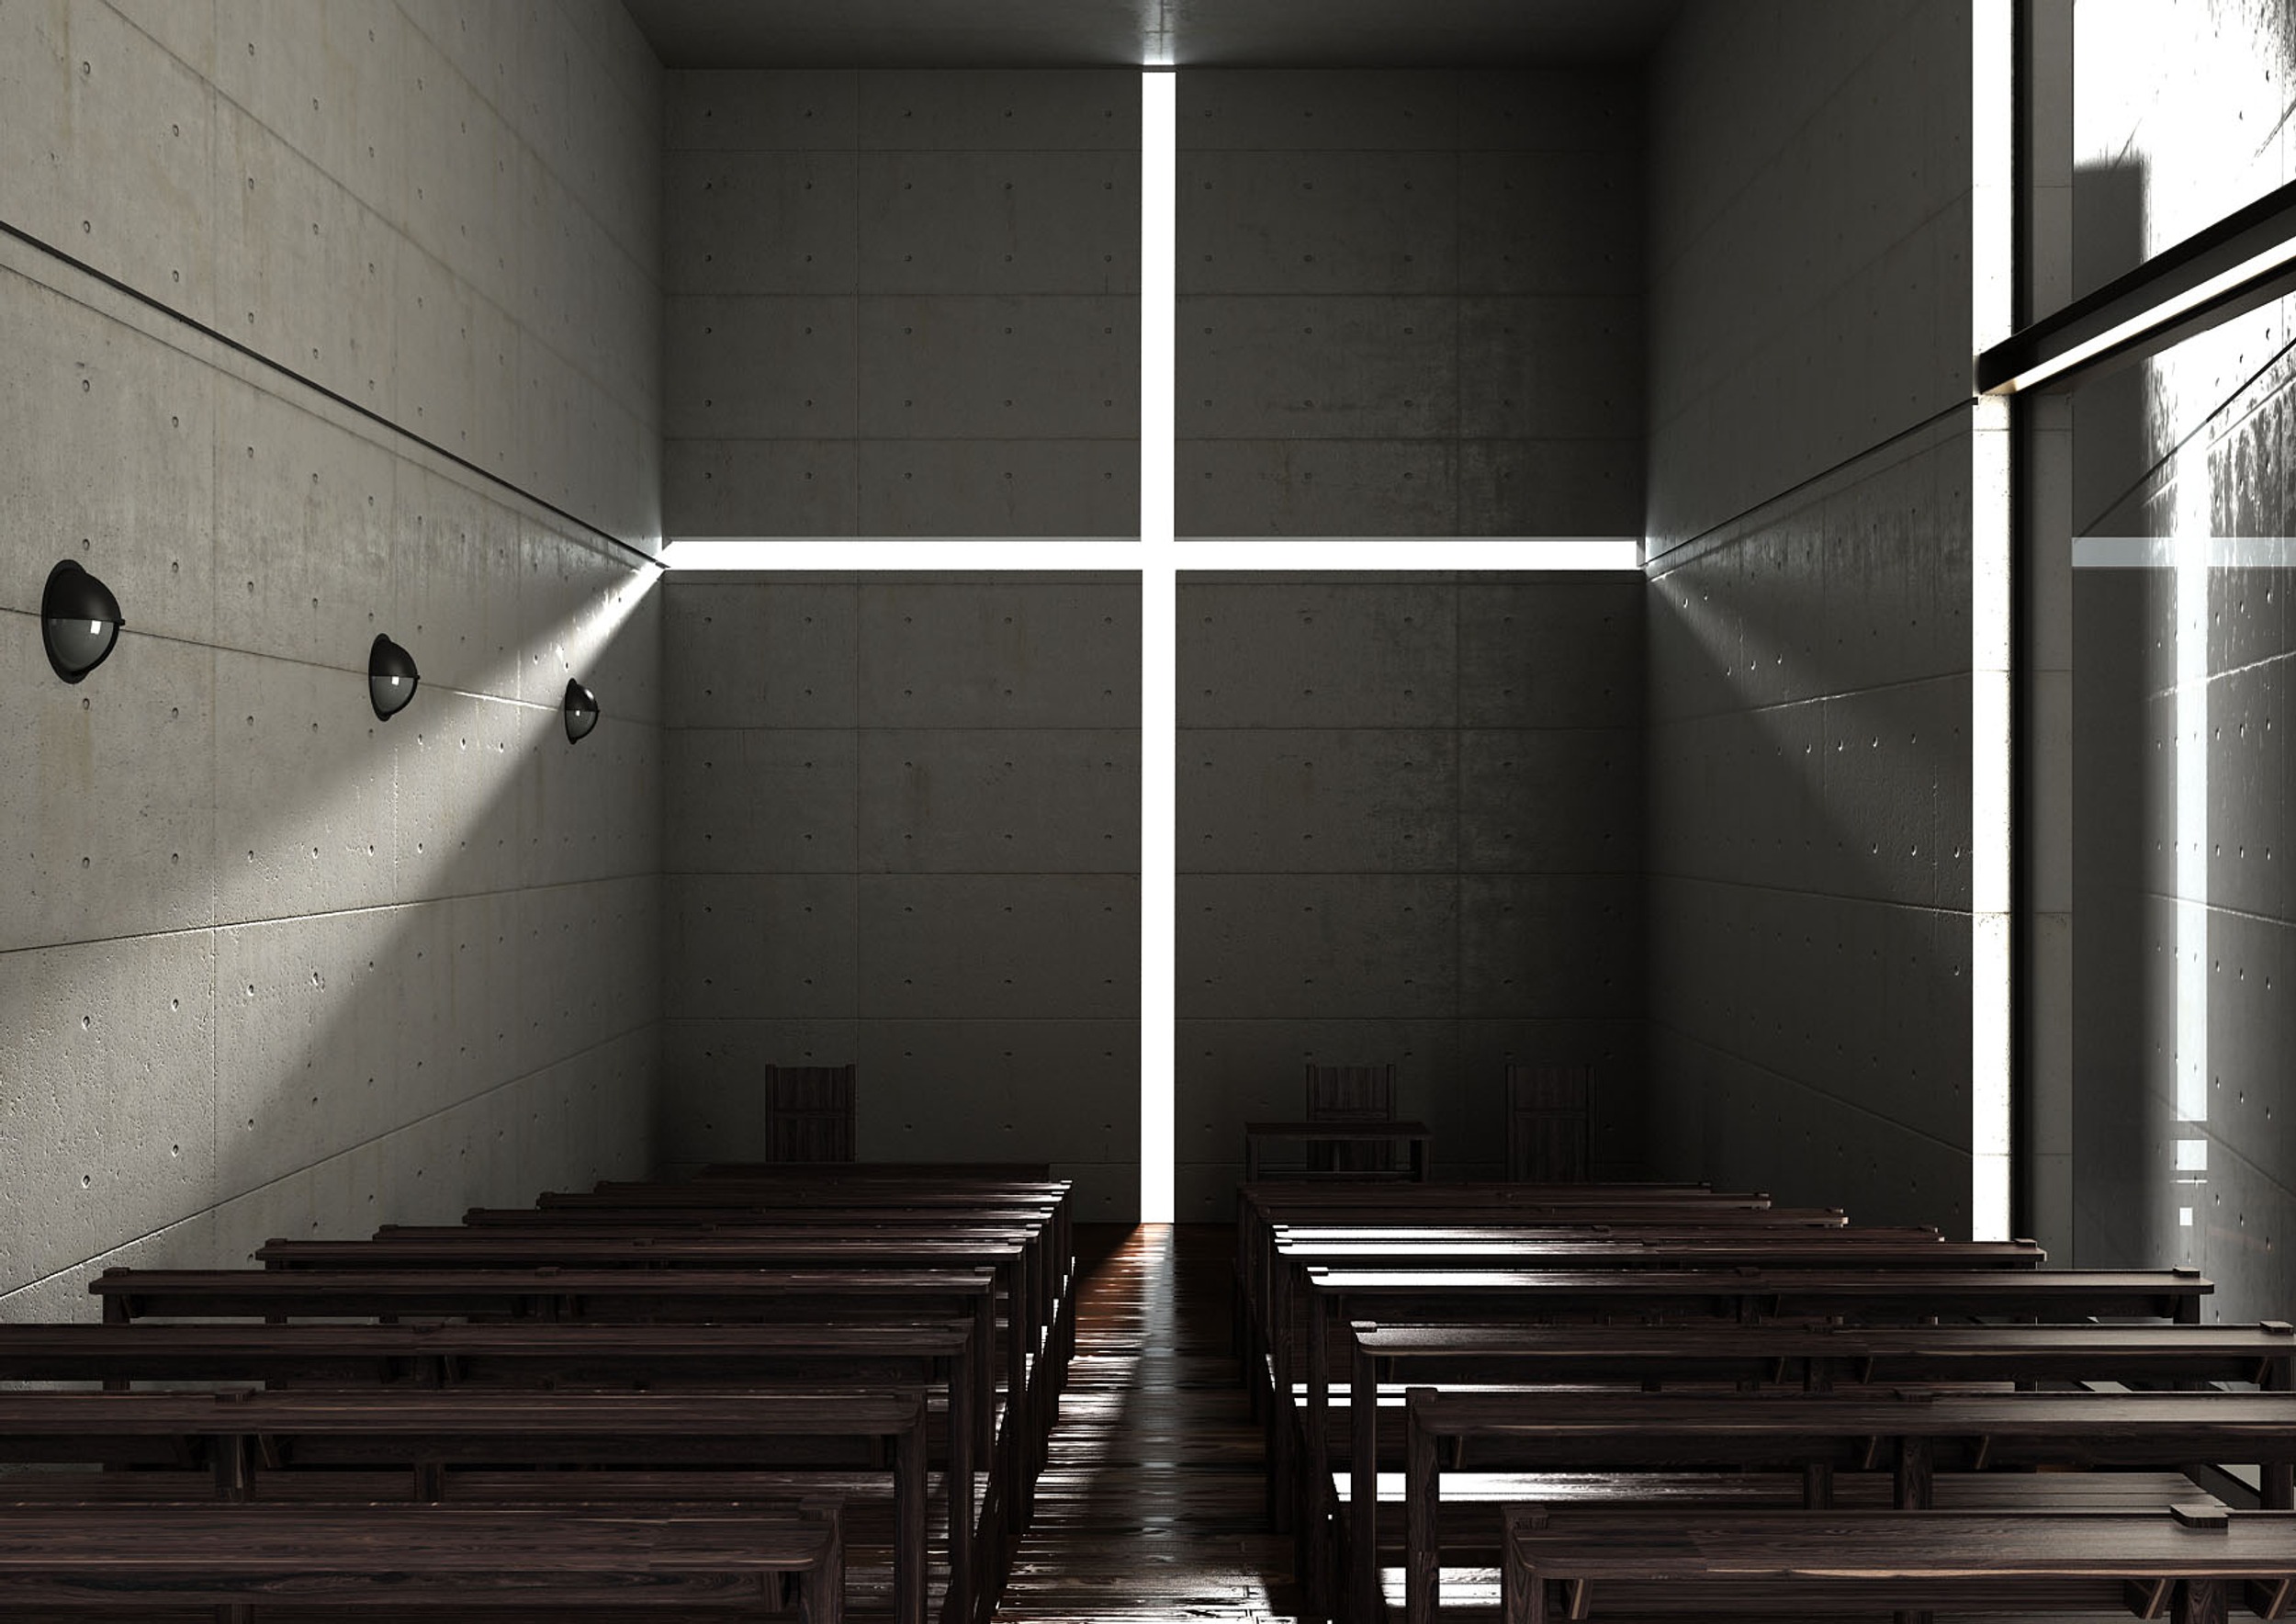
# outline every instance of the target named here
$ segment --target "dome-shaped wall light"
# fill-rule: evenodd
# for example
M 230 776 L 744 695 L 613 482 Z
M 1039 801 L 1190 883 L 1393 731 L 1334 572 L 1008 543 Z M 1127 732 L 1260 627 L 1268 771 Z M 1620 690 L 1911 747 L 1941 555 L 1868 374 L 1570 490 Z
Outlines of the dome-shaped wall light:
M 105 584 L 71 559 L 59 561 L 51 571 L 43 592 L 41 613 L 43 643 L 52 669 L 63 682 L 76 684 L 105 660 L 113 650 L 123 620 L 117 598 Z
M 569 679 L 563 698 L 564 722 L 569 742 L 578 742 L 588 735 L 596 726 L 600 716 L 598 703 L 592 692 L 577 682 Z
M 379 633 L 371 647 L 369 668 L 370 700 L 377 718 L 387 720 L 412 700 L 419 680 L 419 672 L 409 652 Z

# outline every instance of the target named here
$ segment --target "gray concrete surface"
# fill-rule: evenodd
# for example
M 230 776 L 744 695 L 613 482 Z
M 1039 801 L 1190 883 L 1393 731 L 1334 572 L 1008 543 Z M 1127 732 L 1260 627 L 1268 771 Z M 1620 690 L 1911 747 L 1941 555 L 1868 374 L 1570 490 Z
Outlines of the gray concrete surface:
M 1176 528 L 1183 535 L 1613 535 L 1639 533 L 1643 505 L 1642 89 L 1638 72 L 1238 71 L 1187 72 L 1179 78 Z
M 1397 1064 L 1401 1113 L 1430 1122 L 1442 1177 L 1504 1176 L 1504 1068 L 1510 1062 L 1597 1065 L 1596 1166 L 1626 1177 L 1643 1164 L 1642 680 L 1645 584 L 1638 574 L 1243 576 L 1189 572 L 1179 587 L 1176 1208 L 1183 1222 L 1231 1217 L 1246 1121 L 1301 1114 L 1303 1064 Z
M 1075 1182 L 1082 1212 L 1124 1219 L 1138 1213 L 1140 850 L 1140 599 L 1135 579 L 1122 576 L 723 576 L 679 571 L 668 586 L 664 626 L 666 865 L 662 968 L 667 1034 L 658 1133 L 667 1166 L 758 1153 L 764 1128 L 757 1089 L 764 1064 L 858 1064 L 858 1148 L 863 1158 L 1044 1160 Z
M 1655 61 L 1650 99 L 1649 899 L 1652 1141 L 1659 1173 L 1772 1189 L 1780 1200 L 1848 1206 L 1862 1220 L 1966 1226 L 1969 1210 L 1970 444 L 1968 264 L 1970 18 L 1967 5 L 1918 0 L 1892 6 L 1701 7 L 1686 11 Z
M 0 927 L 0 1316 L 85 1317 L 85 1277 L 110 1263 L 227 1264 L 269 1235 L 353 1234 L 647 1165 L 658 1032 L 658 620 L 648 578 L 602 539 L 658 536 L 657 69 L 619 7 L 593 0 L 522 7 L 347 4 L 324 7 L 59 0 L 0 8 L 0 128 L 18 158 L 0 178 L 0 219 L 153 301 L 135 299 L 23 241 L 0 243 L 0 422 L 13 453 L 0 506 L 0 729 L 24 754 L 0 785 L 9 875 Z M 48 567 L 69 555 L 116 588 L 129 625 L 111 660 L 77 688 L 56 682 L 40 655 L 36 610 Z M 367 708 L 366 650 L 378 630 L 412 650 L 424 678 L 414 705 L 386 726 Z M 598 691 L 608 720 L 570 751 L 556 707 L 569 672 Z M 383 424 L 342 407 L 290 372 L 381 414 Z
M 1140 76 L 1128 72 L 690 72 L 669 74 L 664 211 L 668 380 L 663 501 L 671 535 L 1123 535 L 1138 524 Z

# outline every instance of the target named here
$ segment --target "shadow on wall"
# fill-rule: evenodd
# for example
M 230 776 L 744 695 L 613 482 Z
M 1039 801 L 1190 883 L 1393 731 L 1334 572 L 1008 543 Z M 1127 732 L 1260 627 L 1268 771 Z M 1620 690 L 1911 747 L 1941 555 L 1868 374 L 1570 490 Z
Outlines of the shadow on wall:
M 1660 1172 L 1772 1190 L 1783 1201 L 1844 1206 L 1861 1222 L 1918 1222 L 1964 1233 L 1969 1212 L 1969 570 L 1966 422 L 1957 421 L 1884 446 L 1846 473 L 1739 523 L 1738 534 L 1654 577 L 1651 587 L 1653 1145 Z
M 2077 1260 L 2088 1267 L 2175 1262 L 2200 1268 L 2218 1282 L 2208 1317 L 2232 1320 L 2278 1313 L 2291 1290 L 2285 1247 L 2296 1223 L 2296 1161 L 2286 1068 L 2296 903 L 2285 882 L 2290 782 L 2285 756 L 2286 701 L 2296 648 L 2288 623 L 2296 491 L 2288 452 L 2296 414 L 2296 301 L 2281 300 L 2082 389 L 2076 396 L 2074 788 L 2075 1051 L 2074 1196 Z M 2144 171 L 2122 164 L 2078 172 L 2085 207 L 2119 208 L 2122 254 L 2145 238 Z
M 2175 830 L 2175 791 L 2148 768 L 2156 730 L 2154 700 L 2175 687 L 2174 626 L 2165 647 L 2149 633 L 2158 615 L 2175 607 L 2160 571 L 2075 572 L 2073 745 L 2074 1077 L 2073 1167 L 2076 1256 L 2084 1262 L 2166 1263 L 2181 1250 L 2165 1197 L 2171 1175 L 2152 1148 L 2174 1107 L 2175 975 L 2173 965 L 2147 965 L 2164 931 L 2142 893 L 2150 879 L 2163 898 L 2174 895 L 2174 859 L 2164 875 L 2147 848 L 2157 829 Z M 2145 365 L 2123 368 L 2084 385 L 2073 398 L 2073 535 L 2174 535 L 2158 529 L 2144 498 L 2163 451 L 2177 438 Z M 2074 208 L 2076 285 L 2088 286 L 2144 257 L 2148 178 L 2141 160 L 2077 167 Z M 2168 1009 L 2155 1009 L 2156 981 L 2170 1001 Z
M 180 863 L 186 905 L 204 915 L 211 879 L 215 928 L 161 939 L 206 962 L 187 973 L 216 999 L 206 1044 L 170 1046 L 130 1011 L 155 994 L 102 942 L 0 954 L 0 994 L 29 1032 L 0 1200 L 0 1318 L 87 1316 L 84 1280 L 104 1266 L 231 1266 L 274 1234 L 365 1235 L 380 1222 L 448 1221 L 475 1201 L 532 1199 L 535 1179 L 646 1166 L 647 1102 L 605 1100 L 628 1058 L 615 943 L 655 939 L 652 859 L 630 876 L 614 861 L 651 817 L 653 727 L 611 726 L 614 694 L 652 689 L 654 571 L 585 568 L 594 550 L 521 520 L 509 564 L 523 601 L 520 633 L 471 648 L 450 615 L 391 628 L 426 668 L 417 699 L 386 725 L 369 708 L 363 671 L 217 652 L 217 664 L 252 670 L 217 682 L 217 794 L 251 813 L 224 819 L 215 865 Z M 601 692 L 610 719 L 579 747 L 568 745 L 557 704 L 568 675 L 580 671 Z M 116 665 L 135 661 L 133 604 Z

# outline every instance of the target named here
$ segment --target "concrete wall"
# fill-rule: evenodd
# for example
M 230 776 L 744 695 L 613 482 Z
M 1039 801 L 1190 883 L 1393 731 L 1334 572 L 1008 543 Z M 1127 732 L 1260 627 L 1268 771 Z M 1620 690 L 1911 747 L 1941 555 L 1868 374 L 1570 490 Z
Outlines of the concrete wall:
M 1642 514 L 1641 80 L 1633 70 L 1558 73 L 1297 72 L 1193 70 L 1179 75 L 1176 527 L 1182 535 L 1546 535 L 1638 533 Z
M 647 574 L 603 538 L 656 535 L 654 209 L 658 73 L 620 8 L 599 0 L 517 7 L 56 2 L 0 7 L 0 126 L 18 160 L 0 174 L 0 434 L 12 449 L 0 499 L 0 729 L 23 755 L 0 788 L 0 835 L 10 874 L 0 925 L 0 1314 L 79 1317 L 87 1272 L 111 1263 L 224 1264 L 269 1235 L 352 1234 L 647 1164 L 647 1099 L 657 1056 L 657 623 Z M 49 565 L 68 555 L 115 587 L 129 626 L 109 662 L 75 688 L 47 671 L 35 615 Z M 415 653 L 424 683 L 410 710 L 378 724 L 366 700 L 366 646 L 385 630 Z M 556 707 L 569 670 L 598 689 L 608 720 L 570 751 Z
M 1140 892 L 1140 593 L 1130 576 L 715 576 L 680 571 L 669 583 L 665 631 L 667 863 L 663 958 L 667 1031 L 660 1151 L 671 1167 L 761 1153 L 760 1067 L 767 1064 L 858 1064 L 858 1152 L 867 1158 L 1044 1160 L 1075 1183 L 1083 1216 L 1125 1220 L 1138 1214 Z
M 699 72 L 670 75 L 664 182 L 667 371 L 665 512 L 671 535 L 1128 535 L 1138 527 L 1140 85 L 1137 72 Z
M 1967 1225 L 1969 1208 L 1970 463 L 1970 13 L 1967 0 L 1763 1 L 1688 8 L 1658 54 L 1651 85 L 1649 598 L 1649 997 L 1656 1172 L 1772 1189 L 1781 1200 L 1845 1205 L 1863 1221 Z
M 1504 575 L 1184 575 L 1179 592 L 1176 1211 L 1184 1222 L 1231 1216 L 1246 1121 L 1301 1115 L 1303 1063 L 1398 1065 L 1401 1114 L 1429 1122 L 1440 1177 L 1504 1175 L 1504 1068 L 1510 1062 L 1597 1064 L 1597 1171 L 1625 1177 L 1641 1164 L 1643 581 L 1638 575 L 1556 572 Z

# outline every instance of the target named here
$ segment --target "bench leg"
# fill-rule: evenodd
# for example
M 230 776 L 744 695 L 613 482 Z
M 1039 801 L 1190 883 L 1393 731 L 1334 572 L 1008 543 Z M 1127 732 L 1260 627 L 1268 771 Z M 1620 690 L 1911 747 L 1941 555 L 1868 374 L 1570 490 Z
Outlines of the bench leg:
M 1932 1456 L 1930 1439 L 1907 1436 L 1899 1440 L 1894 1486 L 1893 1505 L 1896 1509 L 1923 1509 L 1932 1506 Z
M 926 1624 L 929 1580 L 927 1566 L 926 1481 L 927 1458 L 922 1416 L 917 1426 L 895 1438 L 895 1607 L 897 1624 Z
M 2194 1579 L 2182 1581 L 2178 1585 L 2174 1614 L 2175 1624 L 2227 1624 L 2226 1584 L 2221 1579 Z
M 1833 1467 L 1828 1462 L 1806 1462 L 1803 1468 L 1804 1508 L 1816 1510 L 1829 1509 L 1833 1504 Z
M 1379 1426 L 1377 1370 L 1373 1360 L 1352 1334 L 1343 1333 L 1350 1351 L 1350 1496 L 1347 1515 L 1350 1603 L 1347 1611 L 1356 1624 L 1382 1624 L 1383 1610 L 1379 1554 L 1378 1435 Z
M 1514 1554 L 1510 1542 L 1503 1542 L 1502 1596 L 1503 1624 L 1547 1624 L 1546 1583 Z
M 802 1577 L 800 1595 L 800 1614 L 802 1624 L 842 1624 L 845 1577 L 840 1519 L 831 1519 L 829 1544 L 822 1561 Z
M 1412 1417 L 1407 1399 L 1404 1497 L 1406 1504 L 1406 1624 L 1435 1624 L 1439 1606 L 1440 1562 L 1438 1518 L 1440 1470 L 1435 1438 Z M 1506 1603 L 1509 1620 L 1516 1618 L 1514 1601 Z

